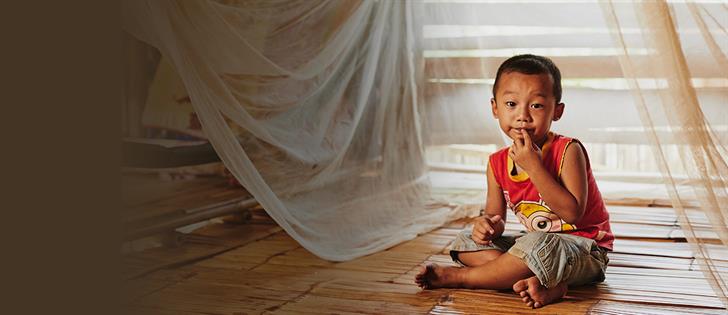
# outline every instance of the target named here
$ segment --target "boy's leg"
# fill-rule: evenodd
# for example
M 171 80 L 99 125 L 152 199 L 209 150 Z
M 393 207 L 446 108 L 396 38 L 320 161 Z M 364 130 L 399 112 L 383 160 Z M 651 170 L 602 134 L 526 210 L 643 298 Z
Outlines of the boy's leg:
M 460 287 L 474 289 L 478 288 L 483 289 L 509 289 L 518 281 L 534 275 L 526 264 L 520 259 L 510 254 L 502 254 L 495 259 L 483 265 L 475 267 L 446 267 L 434 265 L 429 265 L 422 269 L 420 273 L 416 276 L 415 280 L 422 288 L 431 289 L 443 287 Z
M 495 259 L 504 254 L 501 250 L 492 249 L 490 250 L 484 250 L 472 252 L 460 252 L 457 254 L 457 258 L 460 262 L 466 266 L 471 267 L 475 267 L 483 265 Z
M 460 232 L 450 247 L 450 255 L 453 260 L 461 265 L 472 267 L 480 266 L 497 258 L 508 250 L 515 242 L 516 237 L 511 235 L 505 235 L 495 239 L 490 244 L 486 245 L 476 244 L 472 239 L 472 233 L 469 227 Z
M 566 294 L 569 285 L 580 285 L 604 280 L 604 273 L 608 260 L 606 253 L 597 246 L 595 241 L 582 237 L 565 234 L 557 234 L 529 233 L 529 237 L 522 240 L 508 252 L 518 257 L 523 257 L 538 274 L 515 283 L 513 289 L 529 307 L 537 308 L 551 303 L 561 298 Z
M 472 241 L 470 229 L 464 229 L 456 238 L 450 248 L 450 254 L 454 261 L 467 267 L 463 268 L 443 267 L 435 265 L 430 265 L 422 269 L 420 273 L 416 276 L 415 280 L 422 288 L 453 287 L 485 288 L 492 289 L 509 289 L 517 281 L 533 275 L 522 260 L 511 255 L 505 255 L 506 251 L 515 243 L 518 236 L 502 236 L 496 239 L 489 245 L 479 245 Z

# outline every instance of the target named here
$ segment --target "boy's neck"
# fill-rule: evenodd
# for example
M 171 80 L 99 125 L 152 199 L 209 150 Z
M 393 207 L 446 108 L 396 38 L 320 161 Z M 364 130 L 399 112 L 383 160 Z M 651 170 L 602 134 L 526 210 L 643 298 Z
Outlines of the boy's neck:
M 543 138 L 538 141 L 535 141 L 534 144 L 536 144 L 537 147 L 542 150 L 544 145 L 548 142 L 549 137 L 552 133 L 549 131 Z

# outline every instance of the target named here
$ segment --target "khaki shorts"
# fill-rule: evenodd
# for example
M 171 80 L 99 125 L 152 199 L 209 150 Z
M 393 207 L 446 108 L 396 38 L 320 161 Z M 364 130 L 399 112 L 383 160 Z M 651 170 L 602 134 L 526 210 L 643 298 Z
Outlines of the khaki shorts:
M 562 233 L 547 233 L 538 231 L 517 235 L 505 235 L 493 240 L 490 245 L 479 245 L 471 239 L 472 229 L 467 229 L 460 232 L 450 248 L 450 254 L 454 261 L 462 265 L 458 258 L 458 253 L 486 250 L 497 250 L 501 252 L 506 252 L 522 260 L 546 288 L 550 288 L 564 281 L 573 286 L 600 282 L 604 281 L 608 259 L 606 250 L 598 246 L 594 240 L 578 236 Z

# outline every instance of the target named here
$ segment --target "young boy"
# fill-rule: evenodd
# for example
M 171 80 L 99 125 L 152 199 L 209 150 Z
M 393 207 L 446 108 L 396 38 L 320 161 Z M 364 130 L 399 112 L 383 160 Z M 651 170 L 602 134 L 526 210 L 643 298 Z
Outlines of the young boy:
M 566 106 L 561 101 L 560 72 L 550 59 L 533 55 L 518 55 L 508 59 L 498 69 L 493 89 L 492 112 L 504 133 L 514 141 L 512 145 L 490 155 L 487 171 L 488 185 L 486 206 L 483 215 L 475 220 L 473 228 L 462 231 L 451 246 L 450 254 L 462 267 L 425 266 L 414 280 L 422 288 L 456 287 L 491 289 L 513 289 L 529 307 L 537 308 L 563 298 L 569 285 L 578 285 L 603 281 L 608 260 L 606 252 L 611 251 L 614 238 L 609 225 L 609 216 L 593 176 L 585 149 L 579 141 L 550 132 L 551 123 L 560 119 Z M 520 236 L 503 236 L 506 216 L 506 208 L 510 208 L 529 232 Z

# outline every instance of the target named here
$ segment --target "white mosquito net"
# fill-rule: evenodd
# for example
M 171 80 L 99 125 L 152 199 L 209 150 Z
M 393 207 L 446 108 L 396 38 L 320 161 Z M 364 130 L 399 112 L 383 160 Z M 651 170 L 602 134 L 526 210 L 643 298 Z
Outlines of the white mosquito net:
M 187 90 L 205 133 L 229 170 L 279 224 L 303 246 L 320 257 L 331 260 L 347 260 L 384 249 L 438 227 L 448 220 L 451 208 L 430 203 L 418 102 L 416 54 L 410 2 L 382 1 L 154 1 L 125 2 L 123 19 L 127 31 L 155 47 L 174 65 Z

